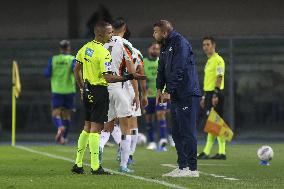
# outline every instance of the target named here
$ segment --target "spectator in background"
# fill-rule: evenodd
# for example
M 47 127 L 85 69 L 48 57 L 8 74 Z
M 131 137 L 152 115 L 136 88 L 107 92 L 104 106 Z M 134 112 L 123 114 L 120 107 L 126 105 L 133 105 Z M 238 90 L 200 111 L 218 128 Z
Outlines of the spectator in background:
M 48 62 L 48 64 L 45 70 L 45 76 L 50 78 L 51 82 L 52 102 L 52 118 L 54 123 L 57 128 L 57 133 L 55 137 L 55 141 L 60 144 L 65 144 L 67 141 L 67 136 L 69 128 L 71 124 L 71 114 L 74 107 L 74 100 L 76 89 L 75 78 L 74 80 L 73 70 L 75 63 L 74 59 L 76 58 L 72 55 L 70 55 L 71 47 L 69 40 L 61 40 L 59 46 L 60 44 L 60 53 L 51 57 Z
M 156 105 L 156 93 L 157 95 L 156 84 L 157 70 L 158 66 L 160 51 L 160 45 L 156 42 L 152 42 L 148 49 L 148 57 L 143 59 L 144 65 L 144 71 L 147 78 L 147 88 L 148 106 L 145 107 L 145 120 L 147 125 L 148 137 L 149 145 L 148 143 L 147 149 L 153 150 L 157 149 L 157 145 L 154 138 L 155 132 L 155 125 L 159 126 L 160 133 L 159 150 L 166 151 L 165 147 L 167 143 L 167 130 L 166 115 L 167 103 L 163 103 Z M 156 119 L 158 121 L 155 123 Z

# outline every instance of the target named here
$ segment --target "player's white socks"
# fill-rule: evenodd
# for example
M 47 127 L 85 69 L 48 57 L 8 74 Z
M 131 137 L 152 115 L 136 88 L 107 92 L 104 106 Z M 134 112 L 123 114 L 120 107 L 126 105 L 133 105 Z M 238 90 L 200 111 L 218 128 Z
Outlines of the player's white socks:
M 130 152 L 131 139 L 131 135 L 122 135 L 120 144 L 121 152 L 121 159 L 120 166 L 123 167 L 127 167 L 127 163 L 129 158 Z
M 111 134 L 114 139 L 114 141 L 117 142 L 115 143 L 119 145 L 121 141 L 121 135 L 122 135 L 120 127 L 116 124 L 115 124 L 114 128 Z
M 110 132 L 102 131 L 101 130 L 101 134 L 100 137 L 101 135 L 100 142 L 100 147 L 103 152 L 103 150 L 105 145 L 108 141 L 110 137 Z
M 131 142 L 130 151 L 130 155 L 134 155 L 135 149 L 136 151 L 136 147 L 138 140 L 138 128 L 134 128 L 136 129 L 132 129 L 131 132 Z

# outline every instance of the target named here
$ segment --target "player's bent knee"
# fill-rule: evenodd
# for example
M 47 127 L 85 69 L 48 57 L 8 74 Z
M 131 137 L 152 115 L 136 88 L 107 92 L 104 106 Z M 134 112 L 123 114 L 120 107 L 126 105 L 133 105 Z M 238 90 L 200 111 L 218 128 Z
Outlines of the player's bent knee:
M 61 117 L 61 112 L 62 112 L 61 108 L 56 108 L 52 110 L 52 117 Z
M 71 120 L 71 110 L 65 109 L 63 110 L 62 111 L 62 118 L 66 120 Z
M 157 111 L 156 116 L 157 116 L 157 120 L 165 120 L 166 118 L 166 113 L 163 109 L 162 111 Z

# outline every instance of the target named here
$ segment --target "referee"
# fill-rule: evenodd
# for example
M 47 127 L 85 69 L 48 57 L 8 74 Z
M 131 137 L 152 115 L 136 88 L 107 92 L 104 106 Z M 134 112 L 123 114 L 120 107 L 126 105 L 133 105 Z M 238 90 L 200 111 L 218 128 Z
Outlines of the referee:
M 164 20 L 160 20 L 154 24 L 154 31 L 153 35 L 156 40 L 157 41 L 162 44 L 158 68 L 156 84 L 157 92 L 156 103 L 162 103 L 171 99 L 171 113 L 173 122 L 172 133 L 178 157 L 178 168 L 162 176 L 177 177 L 199 177 L 199 173 L 197 170 L 197 139 L 196 122 L 199 106 L 199 102 L 200 92 L 196 64 L 191 45 L 185 38 L 174 30 L 170 22 Z M 164 87 L 166 87 L 165 92 L 162 94 Z
M 118 76 L 112 75 L 111 60 L 111 56 L 108 50 L 103 47 L 103 44 L 109 40 L 112 36 L 113 32 L 112 26 L 108 23 L 102 21 L 97 24 L 94 29 L 95 31 L 95 39 L 85 44 L 78 52 L 76 58 L 76 64 L 74 70 L 74 75 L 81 92 L 81 96 L 84 104 L 86 115 L 84 128 L 78 140 L 78 145 L 76 162 L 71 171 L 78 174 L 83 174 L 84 172 L 82 162 L 85 150 L 88 143 L 91 156 L 91 174 L 98 175 L 111 174 L 105 171 L 99 164 L 99 151 L 100 133 L 103 128 L 104 124 L 108 120 L 107 117 L 109 105 L 109 94 L 107 89 L 108 83 L 119 82 L 124 82 L 128 80 L 144 78 L 137 74 L 130 74 L 122 76 Z
M 209 36 L 203 38 L 203 50 L 208 58 L 204 71 L 205 75 L 204 76 L 204 96 L 203 96 L 200 104 L 202 109 L 204 110 L 205 116 L 207 118 L 209 114 L 212 107 L 214 107 L 215 111 L 223 118 L 224 94 L 223 96 L 224 85 L 225 63 L 222 57 L 215 51 L 216 45 L 215 39 Z M 206 145 L 202 153 L 198 154 L 198 159 L 213 159 L 226 160 L 225 148 L 226 142 L 225 144 L 225 139 L 221 137 L 217 137 L 218 142 L 219 146 L 219 151 L 215 156 L 209 157 L 210 153 L 216 137 L 209 133 L 208 133 Z

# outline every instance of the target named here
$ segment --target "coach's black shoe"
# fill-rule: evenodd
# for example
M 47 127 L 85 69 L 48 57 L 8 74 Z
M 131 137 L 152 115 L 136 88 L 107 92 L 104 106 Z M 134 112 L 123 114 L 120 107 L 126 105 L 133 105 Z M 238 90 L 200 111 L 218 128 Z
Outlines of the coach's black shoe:
M 95 170 L 91 169 L 91 174 L 94 175 L 113 175 L 113 173 L 108 172 L 103 169 L 101 165 L 98 169 L 99 170 Z
M 71 171 L 72 173 L 79 174 L 84 174 L 85 173 L 83 167 L 78 167 L 76 163 L 72 168 Z
M 204 160 L 209 159 L 209 156 L 207 155 L 203 152 L 201 153 L 197 156 L 197 159 Z
M 217 154 L 211 157 L 210 158 L 210 159 L 219 160 L 226 160 L 226 155 L 222 154 Z

